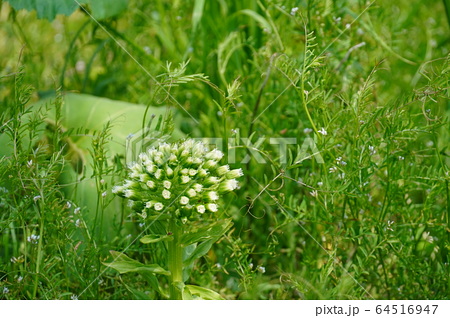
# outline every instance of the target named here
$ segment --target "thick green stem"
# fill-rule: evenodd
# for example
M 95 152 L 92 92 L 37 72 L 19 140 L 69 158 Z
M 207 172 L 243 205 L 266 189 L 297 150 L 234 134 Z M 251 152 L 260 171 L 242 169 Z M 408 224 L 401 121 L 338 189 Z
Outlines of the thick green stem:
M 174 219 L 171 219 L 169 225 L 169 230 L 172 234 L 174 239 L 168 243 L 168 268 L 171 273 L 170 280 L 170 298 L 173 300 L 182 300 L 182 293 L 183 277 L 182 273 L 183 269 L 183 248 L 181 247 L 180 240 L 182 233 L 182 228 L 178 225 L 176 223 Z

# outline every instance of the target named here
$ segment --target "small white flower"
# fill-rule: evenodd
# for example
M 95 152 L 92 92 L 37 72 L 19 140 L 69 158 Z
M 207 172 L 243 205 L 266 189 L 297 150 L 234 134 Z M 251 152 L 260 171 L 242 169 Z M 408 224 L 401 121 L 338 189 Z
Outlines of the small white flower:
M 168 167 L 166 169 L 166 174 L 169 178 L 170 177 L 172 176 L 174 172 L 172 168 Z
M 266 270 L 265 267 L 261 266 L 258 266 L 257 269 L 259 272 L 264 274 Z
M 310 128 L 306 128 L 303 130 L 304 134 L 308 134 L 312 132 L 314 130 Z
M 233 179 L 243 176 L 244 174 L 241 168 L 237 169 L 234 169 L 230 171 L 226 174 L 226 178 L 229 179 Z
M 351 26 L 351 24 L 346 24 L 345 26 L 348 30 Z
M 101 179 L 100 182 L 100 184 L 103 184 L 101 185 L 105 184 L 106 181 L 103 179 Z
M 33 164 L 33 160 L 29 160 L 27 163 L 27 166 L 30 168 Z
M 226 165 L 219 167 L 216 171 L 219 176 L 221 176 L 229 172 L 230 170 L 229 165 Z
M 129 198 L 133 196 L 134 195 L 134 191 L 129 189 L 128 189 L 124 191 L 124 196 L 127 198 Z
M 207 196 L 209 200 L 214 201 L 218 200 L 219 198 L 218 194 L 216 193 L 218 192 L 213 191 L 209 191 L 211 192 L 208 192 Z
M 225 155 L 221 152 L 221 151 L 217 149 L 213 149 L 213 150 L 206 154 L 205 157 L 206 159 L 219 160 Z
M 145 226 L 145 223 L 139 223 L 139 227 L 141 227 L 141 228 Z
M 296 13 L 299 9 L 298 7 L 293 7 L 290 12 L 291 15 L 295 15 Z
M 67 201 L 65 207 L 66 209 L 70 209 L 72 205 L 71 202 Z
M 206 211 L 206 209 L 204 205 L 198 205 L 197 207 L 197 211 L 202 214 Z
M 182 196 L 180 199 L 180 204 L 185 205 L 187 205 L 189 202 L 189 198 L 185 196 Z
M 167 189 L 170 189 L 172 184 L 170 181 L 166 180 L 164 181 L 163 182 L 163 187 Z
M 34 202 L 35 202 L 41 198 L 41 197 L 42 196 L 38 195 L 33 198 Z
M 198 171 L 194 169 L 189 169 L 189 173 L 187 173 L 191 176 L 195 176 L 196 175 Z
M 22 276 L 19 276 L 17 280 L 18 283 L 22 282 L 23 278 Z
M 369 151 L 370 155 L 374 155 L 376 152 L 375 148 L 373 147 L 375 146 L 368 146 Z
M 398 160 L 400 160 L 401 161 L 405 159 L 403 156 L 398 156 Z
M 115 194 L 119 193 L 123 191 L 123 187 L 119 186 L 114 186 L 112 189 L 112 193 Z
M 192 198 L 193 197 L 195 197 L 197 193 L 196 192 L 194 189 L 190 189 L 186 192 L 188 196 Z
M 148 208 L 148 209 L 152 207 L 153 203 L 152 201 L 149 201 L 145 203 L 145 207 Z
M 146 184 L 148 188 L 153 189 L 155 187 L 155 183 L 154 182 L 150 180 L 149 182 L 148 180 Z
M 343 172 L 339 174 L 338 175 L 338 179 L 345 179 L 346 174 Z
M 3 290 L 3 294 L 5 294 L 9 293 L 9 289 L 6 287 L 4 287 Z
M 314 197 L 317 197 L 318 195 L 318 191 L 316 190 L 314 190 L 310 192 L 310 195 Z
M 81 209 L 82 208 L 78 207 L 74 209 L 74 213 L 75 215 L 79 213 Z
M 75 223 L 76 228 L 77 227 L 81 227 L 81 220 L 79 219 L 77 219 Z
M 323 182 L 319 181 L 317 184 L 319 187 L 323 186 Z
M 154 209 L 157 211 L 161 211 L 164 207 L 165 206 L 161 203 L 158 202 L 154 204 Z
M 220 186 L 219 188 L 221 192 L 230 192 L 238 188 L 239 187 L 239 183 L 234 179 L 231 179 L 224 181 Z
M 154 174 L 154 175 L 156 179 L 160 179 L 162 175 L 162 171 L 161 169 L 157 169 Z
M 200 184 L 195 184 L 194 183 L 193 188 L 196 192 L 201 192 L 203 188 L 204 187 Z
M 330 168 L 329 169 L 329 173 L 333 173 L 337 171 L 338 171 L 337 167 L 332 167 Z
M 162 191 L 162 195 L 164 199 L 170 199 L 171 195 L 171 192 L 165 189 Z
M 101 197 L 106 197 L 107 196 L 107 192 L 106 191 L 101 194 L 103 196 Z
M 184 184 L 188 183 L 188 182 L 192 179 L 188 176 L 183 175 L 182 177 L 181 175 L 181 183 Z
M 33 234 L 27 237 L 27 241 L 33 244 L 37 244 L 40 238 L 40 236 L 39 235 L 35 235 Z
M 327 136 L 327 132 L 322 126 L 321 130 L 320 130 L 317 132 L 325 136 L 326 134 Z
M 210 211 L 212 212 L 216 212 L 218 211 L 218 207 L 217 205 L 213 203 L 208 203 L 210 204 L 206 204 L 206 208 Z

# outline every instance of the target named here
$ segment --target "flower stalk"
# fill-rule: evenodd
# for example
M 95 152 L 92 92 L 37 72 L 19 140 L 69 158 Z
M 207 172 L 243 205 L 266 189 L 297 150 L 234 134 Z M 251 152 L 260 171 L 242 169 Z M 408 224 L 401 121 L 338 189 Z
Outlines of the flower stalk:
M 173 236 L 173 240 L 168 242 L 168 268 L 171 273 L 170 280 L 170 299 L 175 300 L 182 300 L 183 272 L 183 248 L 180 241 L 183 231 L 182 227 L 178 225 L 175 219 L 171 218 L 169 222 L 169 232 Z

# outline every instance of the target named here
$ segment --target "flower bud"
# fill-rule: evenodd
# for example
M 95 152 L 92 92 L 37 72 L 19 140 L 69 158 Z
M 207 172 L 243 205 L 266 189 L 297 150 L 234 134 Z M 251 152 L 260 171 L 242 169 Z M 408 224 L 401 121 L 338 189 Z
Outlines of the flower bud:
M 226 173 L 226 178 L 229 179 L 233 179 L 243 176 L 243 172 L 241 168 L 237 169 L 235 169 L 230 171 Z

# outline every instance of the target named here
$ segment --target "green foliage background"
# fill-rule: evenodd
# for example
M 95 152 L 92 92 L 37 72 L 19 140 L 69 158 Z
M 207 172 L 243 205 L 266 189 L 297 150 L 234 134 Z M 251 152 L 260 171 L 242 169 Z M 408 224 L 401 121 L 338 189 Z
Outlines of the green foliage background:
M 194 268 L 190 284 L 211 288 L 227 299 L 445 299 L 449 296 L 450 201 L 449 176 L 449 24 L 446 1 L 364 1 L 356 0 L 334 1 L 142 1 L 136 0 L 110 14 L 88 4 L 69 16 L 58 15 L 52 22 L 38 17 L 53 18 L 55 12 L 15 11 L 7 2 L 20 9 L 20 1 L 0 1 L 0 95 L 1 99 L 0 216 L 0 299 L 114 299 L 156 299 L 155 285 L 146 283 L 138 273 L 119 274 L 101 264 L 109 260 L 109 250 L 124 251 L 132 258 L 151 265 L 160 256 L 158 248 L 133 241 L 141 230 L 123 202 L 112 197 L 111 187 L 125 175 L 123 158 L 128 134 L 148 123 L 142 119 L 147 105 L 152 107 L 148 114 L 166 115 L 169 108 L 175 115 L 173 140 L 186 136 L 231 139 L 236 159 L 232 168 L 242 168 L 246 176 L 235 196 L 230 195 L 224 208 L 235 226 Z M 303 159 L 301 146 L 307 137 L 312 137 L 325 163 Z M 267 138 L 296 138 L 285 161 Z M 26 240 L 32 235 L 41 235 L 37 243 Z M 263 164 L 257 161 L 256 151 L 267 161 Z M 114 108 L 126 117 L 108 114 Z

